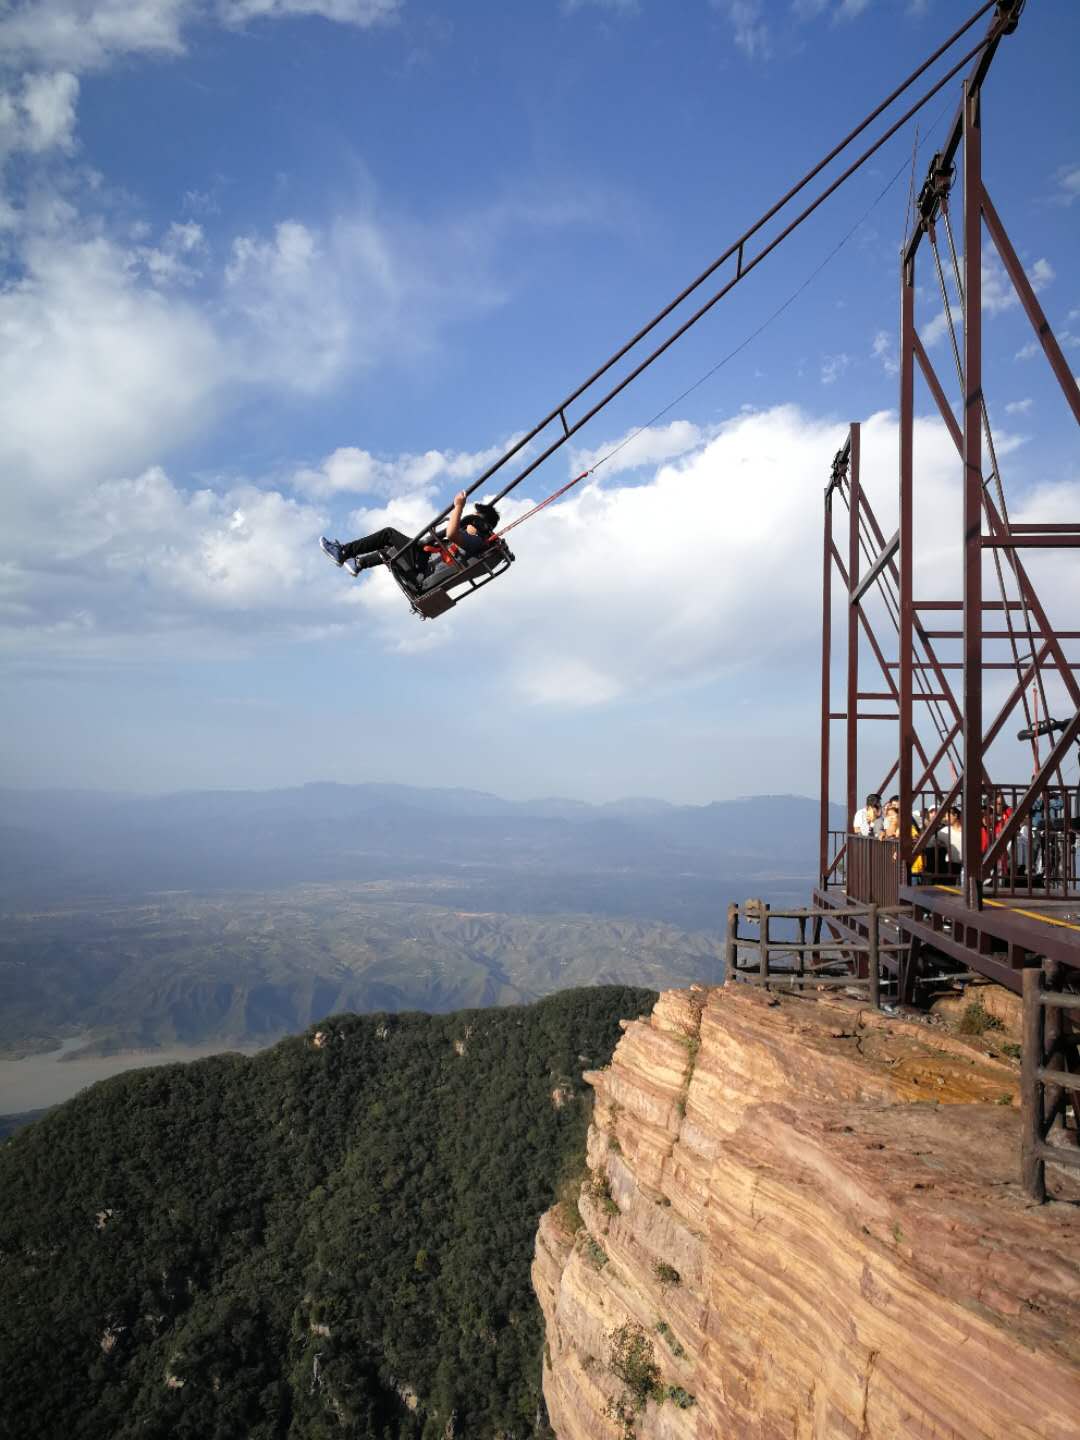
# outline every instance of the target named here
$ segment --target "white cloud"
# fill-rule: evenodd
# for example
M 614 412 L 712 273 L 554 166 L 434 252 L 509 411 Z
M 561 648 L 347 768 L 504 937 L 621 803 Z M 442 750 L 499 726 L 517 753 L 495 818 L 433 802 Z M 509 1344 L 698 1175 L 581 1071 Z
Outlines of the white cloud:
M 1032 358 L 1040 352 L 1042 348 L 1038 341 L 1033 340 L 1028 342 L 1016 352 L 1014 359 L 1024 361 Z
M 25 75 L 16 90 L 0 91 L 0 156 L 17 151 L 40 155 L 51 150 L 69 151 L 74 148 L 74 131 L 79 83 L 75 75 L 66 72 Z
M 1068 164 L 1059 168 L 1054 177 L 1057 188 L 1054 198 L 1054 203 L 1067 207 L 1080 197 L 1080 164 Z
M 858 18 L 871 4 L 873 0 L 841 0 L 836 13 L 837 20 L 852 20 Z
M 981 271 L 982 300 L 984 313 L 992 316 L 1012 309 L 1019 305 L 1019 297 L 996 253 L 988 247 L 983 252 Z M 1036 293 L 1043 291 L 1057 277 L 1054 268 L 1046 258 L 1037 258 L 1027 271 L 1029 281 Z
M 431 518 L 432 500 L 424 487 L 341 521 L 301 498 L 245 483 L 185 492 L 160 467 L 86 487 L 74 503 L 55 511 L 47 552 L 32 546 L 11 554 L 9 536 L 0 537 L 0 633 L 7 651 L 77 657 L 155 653 L 166 635 L 173 654 L 221 653 L 297 637 L 333 635 L 373 648 L 453 654 L 461 642 L 482 644 L 487 674 L 526 704 L 563 708 L 596 706 L 730 676 L 734 686 L 743 668 L 797 666 L 816 650 L 819 634 L 821 492 L 844 426 L 785 406 L 732 419 L 694 450 L 637 485 L 624 486 L 592 480 L 512 535 L 518 562 L 497 584 L 432 625 L 415 621 L 389 576 L 379 570 L 355 584 L 327 563 L 316 546 L 319 532 L 343 524 L 342 539 L 391 523 L 410 533 Z M 927 593 L 950 593 L 958 582 L 959 458 L 940 420 L 916 420 L 918 583 Z M 896 416 L 879 413 L 862 425 L 864 476 L 886 534 L 895 526 Z M 1064 565 L 1043 597 L 1055 613 L 1066 613 L 1077 584 Z M 521 513 L 551 488 L 537 476 L 535 491 L 505 504 L 507 519 Z M 1046 486 L 1036 514 L 1050 519 L 1063 508 L 1061 487 Z M 1016 447 L 1017 437 L 1001 436 L 1000 452 Z
M 950 315 L 954 327 L 958 332 L 958 341 L 963 322 L 963 312 L 959 306 L 950 306 L 948 314 L 943 308 L 919 333 L 924 347 L 928 349 L 934 346 L 948 333 Z
M 713 6 L 726 15 L 731 25 L 736 46 L 751 59 L 768 59 L 771 53 L 771 37 L 769 27 L 765 20 L 763 0 L 712 0 Z
M 677 420 L 666 425 L 649 427 L 637 432 L 631 431 L 614 442 L 591 450 L 572 449 L 569 469 L 575 474 L 590 471 L 603 459 L 603 479 L 609 479 L 617 474 L 678 457 L 699 446 L 706 435 L 697 425 Z
M 1029 277 L 1033 287 L 1037 292 L 1043 289 L 1056 278 L 1056 273 L 1048 260 L 1039 257 L 1034 263 Z
M 235 238 L 225 273 L 221 313 L 235 336 L 238 366 L 251 380 L 284 385 L 306 394 L 334 383 L 348 367 L 414 358 L 429 352 L 442 325 L 452 316 L 478 311 L 499 300 L 477 270 L 478 256 L 467 235 L 453 236 L 442 223 L 421 231 L 401 222 L 378 223 L 370 214 L 354 213 L 323 227 L 293 218 L 278 223 L 269 236 L 251 233 Z
M 9 9 L 0 22 L 0 51 L 9 66 L 35 66 L 82 71 L 101 67 L 117 56 L 134 53 L 178 53 L 182 52 L 181 27 L 196 10 L 195 0 L 25 0 Z
M 217 11 L 226 23 L 240 24 L 253 19 L 317 15 L 334 22 L 367 28 L 392 20 L 400 12 L 402 0 L 218 0 Z
M 0 608 L 0 637 L 8 652 L 29 646 L 36 653 L 90 655 L 153 653 L 164 633 L 182 654 L 203 654 L 207 643 L 235 645 L 237 634 L 288 633 L 341 622 L 335 612 L 348 606 L 347 594 L 327 595 L 316 541 L 324 517 L 298 501 L 244 484 L 219 493 L 204 490 L 182 493 L 159 466 L 134 478 L 102 483 L 90 488 L 74 506 L 54 518 L 47 549 L 26 547 L 20 560 L 6 565 L 3 590 L 14 604 Z M 64 572 L 64 586 L 55 583 L 58 568 Z
M 157 246 L 138 246 L 132 259 L 144 266 L 149 279 L 157 288 L 165 288 L 171 285 L 191 285 L 201 274 L 197 261 L 206 248 L 202 227 L 193 222 L 171 222 Z
M 83 71 L 102 68 L 120 56 L 132 54 L 183 54 L 185 27 L 204 21 L 209 11 L 227 25 L 238 25 L 250 20 L 312 14 L 340 23 L 365 28 L 390 20 L 400 10 L 400 0 L 218 0 L 208 5 L 202 0 L 25 0 L 10 7 L 0 20 L 0 52 L 8 66 Z
M 815 19 L 827 11 L 831 11 L 833 23 L 839 23 L 856 19 L 870 6 L 873 0 L 792 0 L 791 10 L 798 21 L 807 21 Z
M 358 447 L 340 447 L 327 456 L 317 467 L 302 467 L 291 476 L 291 485 L 303 493 L 320 498 L 351 494 L 387 497 L 430 495 L 440 486 L 444 489 L 471 482 L 517 441 L 512 438 L 503 444 L 478 452 L 444 452 L 436 450 L 381 459 Z
M 871 350 L 872 357 L 880 361 L 886 374 L 893 375 L 898 373 L 899 367 L 896 357 L 896 344 L 890 333 L 884 330 L 879 330 L 874 337 Z
M 167 305 L 133 278 L 125 253 L 104 239 L 47 234 L 34 236 L 23 250 L 24 275 L 0 293 L 0 467 L 6 478 L 7 504 L 31 507 L 48 496 L 75 495 L 91 482 L 166 449 L 206 422 L 225 371 L 224 355 L 212 328 L 194 308 L 176 300 Z
M 820 374 L 820 380 L 823 385 L 831 385 L 846 372 L 851 363 L 850 356 L 843 351 L 834 355 L 827 355 L 822 358 Z
M 1004 408 L 1007 414 L 1016 414 L 1025 415 L 1030 412 L 1034 401 L 1030 398 L 1024 398 L 1019 400 L 1006 403 Z
M 593 7 L 628 14 L 636 14 L 640 8 L 639 0 L 562 0 L 561 6 L 563 13 L 572 14 L 585 8 Z

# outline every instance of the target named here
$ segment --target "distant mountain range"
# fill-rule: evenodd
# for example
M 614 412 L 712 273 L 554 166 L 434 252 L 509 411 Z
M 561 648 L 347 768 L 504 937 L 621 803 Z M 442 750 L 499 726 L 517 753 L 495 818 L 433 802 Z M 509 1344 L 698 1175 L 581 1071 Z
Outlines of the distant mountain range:
M 383 785 L 318 785 L 270 792 L 192 792 L 154 798 L 78 793 L 0 791 L 0 1050 L 51 1050 L 61 1038 L 80 1034 L 99 1051 L 179 1043 L 262 1041 L 302 1028 L 330 1011 L 446 1010 L 528 1001 L 568 986 L 613 983 L 660 987 L 721 979 L 724 914 L 728 901 L 758 894 L 776 904 L 805 902 L 816 865 L 818 807 L 805 797 L 757 797 L 696 807 L 640 798 L 596 806 L 559 798 L 515 803 L 482 792 Z
M 394 879 L 417 870 L 446 877 L 483 869 L 532 877 L 521 886 L 543 910 L 551 910 L 551 885 L 538 883 L 542 874 L 557 885 L 560 910 L 640 914 L 687 923 L 685 892 L 670 906 L 655 893 L 667 883 L 699 877 L 712 886 L 725 875 L 809 876 L 816 866 L 817 802 L 795 796 L 763 796 L 696 806 L 677 806 L 655 799 L 629 799 L 597 806 L 560 798 L 515 803 L 478 791 L 375 784 L 352 786 L 313 784 L 288 790 L 187 792 L 155 797 L 60 791 L 0 790 L 0 904 L 51 901 L 68 894 L 134 895 L 164 889 L 269 889 L 299 883 Z M 604 877 L 611 893 L 607 904 L 582 877 Z M 642 911 L 636 898 L 639 879 L 647 888 L 650 909 Z M 519 912 L 525 905 L 494 906 Z

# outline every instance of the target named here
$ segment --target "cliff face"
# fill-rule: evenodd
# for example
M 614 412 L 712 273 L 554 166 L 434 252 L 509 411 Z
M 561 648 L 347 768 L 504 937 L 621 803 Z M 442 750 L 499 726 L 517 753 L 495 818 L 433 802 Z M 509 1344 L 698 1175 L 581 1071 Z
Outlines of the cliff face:
M 542 1217 L 532 1277 L 546 1320 L 544 1392 L 558 1440 L 793 1437 L 1074 1440 L 1080 1424 L 1080 1207 L 1061 1203 L 1031 1208 L 1019 1191 L 1016 1067 L 930 1027 L 886 1018 L 842 1001 L 770 997 L 746 986 L 664 993 L 649 1019 L 628 1023 L 609 1069 L 589 1075 L 597 1100 L 577 1218 L 566 1204 Z

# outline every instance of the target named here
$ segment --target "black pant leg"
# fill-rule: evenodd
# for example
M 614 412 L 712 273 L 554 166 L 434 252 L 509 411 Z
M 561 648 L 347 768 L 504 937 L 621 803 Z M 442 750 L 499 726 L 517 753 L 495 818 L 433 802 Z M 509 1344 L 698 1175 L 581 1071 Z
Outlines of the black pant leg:
M 341 550 L 343 559 L 352 559 L 388 548 L 398 549 L 409 542 L 410 537 L 393 527 L 384 527 L 382 530 L 342 545 Z

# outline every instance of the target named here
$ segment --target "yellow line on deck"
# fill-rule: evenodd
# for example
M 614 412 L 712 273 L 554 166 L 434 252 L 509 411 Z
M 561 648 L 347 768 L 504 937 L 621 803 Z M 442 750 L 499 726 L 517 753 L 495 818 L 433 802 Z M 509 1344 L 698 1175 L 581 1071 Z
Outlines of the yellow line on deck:
M 1002 902 L 987 898 L 983 900 L 984 905 L 1007 910 L 1011 913 L 1027 917 L 1057 927 L 1080 931 L 1080 925 L 1072 922 L 1058 919 L 1041 913 L 1015 907 Z M 928 888 L 933 888 L 957 895 L 962 895 L 960 888 L 941 885 L 936 885 Z

